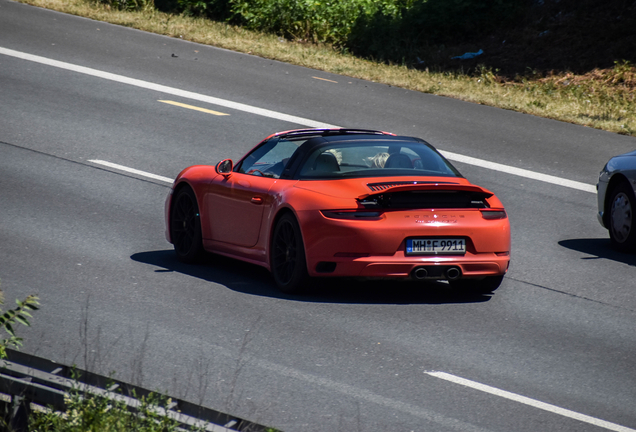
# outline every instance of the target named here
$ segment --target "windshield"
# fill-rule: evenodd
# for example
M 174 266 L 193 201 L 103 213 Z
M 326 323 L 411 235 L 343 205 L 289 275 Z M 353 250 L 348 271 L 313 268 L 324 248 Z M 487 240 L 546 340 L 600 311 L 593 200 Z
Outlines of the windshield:
M 358 177 L 426 176 L 462 177 L 460 173 L 433 149 L 423 143 L 415 142 L 374 142 L 336 143 L 329 146 L 322 146 L 311 153 L 300 170 L 299 179 L 316 179 Z

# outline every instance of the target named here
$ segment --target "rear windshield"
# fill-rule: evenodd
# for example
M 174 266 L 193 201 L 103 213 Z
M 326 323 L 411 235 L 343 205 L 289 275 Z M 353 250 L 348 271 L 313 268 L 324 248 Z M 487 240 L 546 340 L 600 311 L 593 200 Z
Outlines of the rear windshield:
M 425 176 L 461 177 L 460 173 L 438 153 L 427 145 L 416 142 L 366 142 L 344 143 L 340 142 L 327 146 L 321 146 L 310 154 L 301 168 L 299 175 L 299 179 L 315 179 L 361 177 Z

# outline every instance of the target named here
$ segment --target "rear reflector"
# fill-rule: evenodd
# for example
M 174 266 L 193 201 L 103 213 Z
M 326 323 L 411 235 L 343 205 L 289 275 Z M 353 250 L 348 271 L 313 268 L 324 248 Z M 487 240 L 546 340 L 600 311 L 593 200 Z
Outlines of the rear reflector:
M 489 220 L 503 219 L 507 218 L 507 213 L 503 210 L 480 210 L 483 218 Z
M 363 220 L 372 220 L 380 218 L 383 212 L 375 211 L 327 211 L 323 210 L 322 213 L 325 217 L 333 219 Z

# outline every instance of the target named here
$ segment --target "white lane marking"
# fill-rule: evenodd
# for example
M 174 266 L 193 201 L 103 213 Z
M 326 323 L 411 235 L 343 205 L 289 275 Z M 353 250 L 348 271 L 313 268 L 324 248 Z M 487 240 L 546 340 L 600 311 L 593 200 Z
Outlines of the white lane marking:
M 101 160 L 87 160 L 90 162 L 118 170 L 160 181 L 172 184 L 174 180 L 170 178 L 162 176 L 139 170 L 110 162 Z
M 338 128 L 338 126 L 289 115 L 209 96 L 199 94 L 110 73 L 50 59 L 0 47 L 0 54 L 6 55 L 101 78 L 186 98 L 226 107 L 250 113 L 293 123 L 309 127 L 324 128 Z M 442 154 L 450 160 L 532 179 L 592 193 L 596 193 L 595 186 L 554 176 L 548 175 L 458 154 L 439 150 Z
M 491 430 L 454 418 L 448 417 L 433 410 L 403 401 L 404 397 L 398 399 L 387 397 L 367 389 L 343 382 L 329 379 L 319 375 L 311 374 L 279 364 L 257 358 L 251 357 L 250 362 L 267 371 L 273 373 L 299 381 L 301 384 L 313 386 L 332 394 L 336 392 L 340 399 L 351 398 L 354 406 L 365 401 L 387 408 L 393 412 L 398 411 L 412 416 L 416 416 L 429 422 L 440 424 L 444 430 L 454 430 L 464 432 L 486 432 Z M 437 430 L 441 428 L 431 426 L 431 430 Z M 422 425 L 426 429 L 427 425 Z
M 17 58 L 47 65 L 96 77 L 160 92 L 225 107 L 266 117 L 297 124 L 318 128 L 330 128 L 334 126 L 312 120 L 255 107 L 235 102 L 196 93 L 123 76 L 94 69 L 21 52 L 0 47 L 0 53 Z
M 560 415 L 566 417 L 574 419 L 606 429 L 618 432 L 636 432 L 636 429 L 633 429 L 576 412 L 513 393 L 473 381 L 443 372 L 430 371 L 425 373 L 432 376 L 488 393 L 508 399 Z
M 545 174 L 539 173 L 524 169 L 501 164 L 442 150 L 438 151 L 449 160 L 468 164 L 523 177 L 548 183 L 592 193 L 596 193 L 596 186 Z

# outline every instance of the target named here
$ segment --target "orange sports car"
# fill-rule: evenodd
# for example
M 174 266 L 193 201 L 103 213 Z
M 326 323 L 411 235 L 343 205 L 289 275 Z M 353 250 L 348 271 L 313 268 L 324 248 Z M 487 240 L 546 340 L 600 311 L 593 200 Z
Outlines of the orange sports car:
M 411 278 L 417 280 L 447 280 L 452 287 L 483 293 L 490 293 L 499 287 L 508 268 L 510 259 L 510 225 L 502 203 L 492 192 L 470 183 L 425 140 L 377 131 L 350 129 L 304 129 L 276 133 L 266 138 L 235 164 L 228 158 L 215 166 L 197 165 L 185 169 L 176 178 L 165 205 L 166 237 L 174 246 L 177 258 L 184 262 L 195 262 L 207 251 L 260 265 L 270 270 L 279 289 L 287 293 L 300 292 L 310 278 L 343 277 L 378 278 Z

